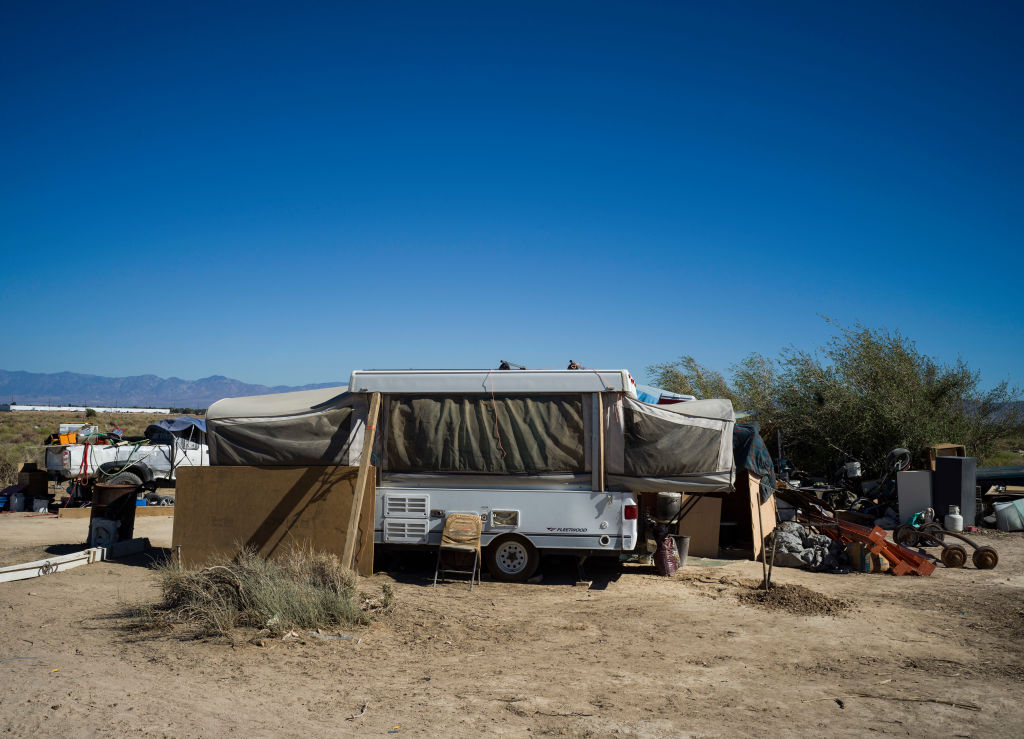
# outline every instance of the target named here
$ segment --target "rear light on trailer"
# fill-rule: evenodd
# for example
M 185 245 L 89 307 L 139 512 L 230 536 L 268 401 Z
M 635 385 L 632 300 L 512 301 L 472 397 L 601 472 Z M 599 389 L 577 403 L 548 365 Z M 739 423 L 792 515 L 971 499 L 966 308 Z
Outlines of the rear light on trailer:
M 636 520 L 638 517 L 638 505 L 626 505 L 624 508 L 624 516 L 625 520 Z

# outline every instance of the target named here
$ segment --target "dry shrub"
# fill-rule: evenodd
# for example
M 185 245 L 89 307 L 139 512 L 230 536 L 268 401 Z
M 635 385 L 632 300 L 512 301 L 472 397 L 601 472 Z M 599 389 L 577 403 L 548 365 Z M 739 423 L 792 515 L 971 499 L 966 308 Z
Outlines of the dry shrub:
M 20 461 L 20 456 L 15 448 L 5 444 L 0 447 L 0 489 L 17 483 L 18 477 L 18 464 Z
M 389 611 L 393 603 L 393 592 L 389 584 L 384 585 L 380 596 L 373 598 L 357 593 L 357 576 L 343 567 L 335 555 L 295 547 L 273 560 L 265 559 L 249 548 L 233 559 L 221 559 L 201 569 L 180 569 L 170 562 L 159 567 L 163 600 L 154 608 L 166 618 L 147 617 L 147 621 L 160 625 L 169 621 L 192 627 L 202 634 L 225 635 L 239 627 L 269 630 L 271 635 L 279 636 L 295 629 L 330 629 L 368 623 L 377 613 Z

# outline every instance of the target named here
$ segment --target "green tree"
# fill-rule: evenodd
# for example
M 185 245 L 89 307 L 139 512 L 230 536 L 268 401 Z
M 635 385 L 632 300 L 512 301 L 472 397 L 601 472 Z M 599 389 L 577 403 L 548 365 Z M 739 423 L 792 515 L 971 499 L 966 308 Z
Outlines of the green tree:
M 647 371 L 654 377 L 654 384 L 661 388 L 670 392 L 693 395 L 699 398 L 727 398 L 735 402 L 739 400 L 721 373 L 698 363 L 692 356 L 684 355 L 676 361 L 647 367 Z
M 677 362 L 647 368 L 657 383 L 669 382 L 699 397 L 729 397 L 739 410 L 753 411 L 761 425 L 762 435 L 769 440 L 781 429 L 785 454 L 799 466 L 814 472 L 830 472 L 849 455 L 864 462 L 873 474 L 879 473 L 888 450 L 902 446 L 920 456 L 930 444 L 945 442 L 964 443 L 972 456 L 983 457 L 995 451 L 997 441 L 1024 428 L 1024 410 L 1020 390 L 1003 382 L 988 391 L 980 389 L 980 373 L 971 370 L 961 358 L 949 365 L 919 353 L 914 342 L 899 333 L 856 325 L 849 329 L 829 320 L 837 332 L 828 343 L 812 352 L 790 347 L 774 359 L 754 354 L 730 368 L 731 380 L 685 356 Z

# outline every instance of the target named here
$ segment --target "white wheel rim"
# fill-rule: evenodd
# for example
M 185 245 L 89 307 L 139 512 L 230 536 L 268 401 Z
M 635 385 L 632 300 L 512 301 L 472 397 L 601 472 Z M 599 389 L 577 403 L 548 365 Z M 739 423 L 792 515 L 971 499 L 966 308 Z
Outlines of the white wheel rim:
M 521 543 L 517 541 L 510 541 L 502 544 L 497 548 L 495 559 L 499 568 L 503 573 L 511 575 L 516 575 L 522 572 L 526 569 L 528 560 L 528 552 L 525 546 Z

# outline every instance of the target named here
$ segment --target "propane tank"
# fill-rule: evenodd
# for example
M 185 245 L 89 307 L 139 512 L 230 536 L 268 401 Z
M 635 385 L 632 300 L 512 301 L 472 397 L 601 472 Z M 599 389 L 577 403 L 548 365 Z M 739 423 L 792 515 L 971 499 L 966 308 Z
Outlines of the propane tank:
M 954 505 L 950 505 L 948 514 L 945 518 L 945 527 L 948 531 L 957 532 L 963 532 L 963 518 L 960 514 L 959 506 Z

